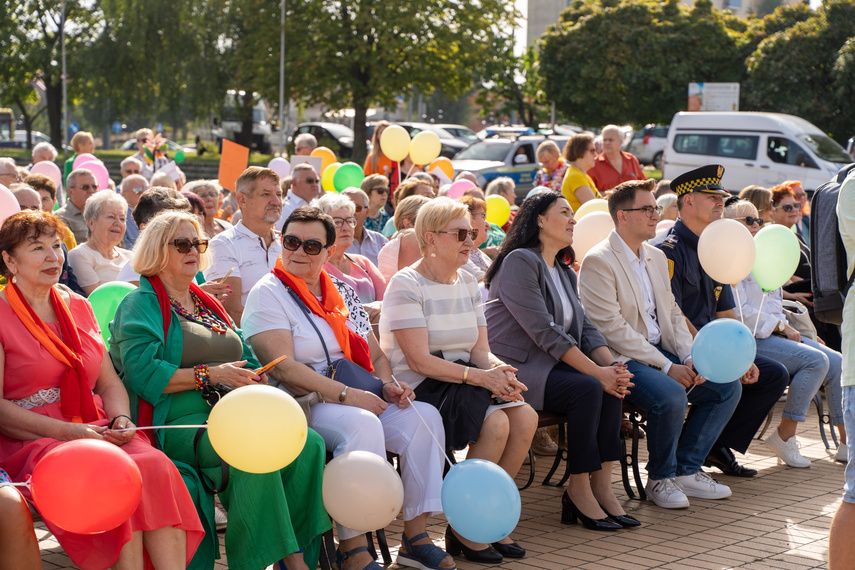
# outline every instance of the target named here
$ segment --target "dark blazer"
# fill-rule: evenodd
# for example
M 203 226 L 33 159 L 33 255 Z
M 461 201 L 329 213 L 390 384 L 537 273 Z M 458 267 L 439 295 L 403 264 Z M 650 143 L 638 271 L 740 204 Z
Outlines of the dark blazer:
M 485 310 L 491 351 L 501 359 L 519 369 L 518 376 L 529 389 L 523 393 L 526 401 L 538 410 L 542 409 L 546 381 L 549 374 L 564 353 L 577 344 L 580 350 L 588 356 L 594 348 L 608 344 L 587 318 L 578 298 L 576 274 L 571 268 L 558 264 L 560 278 L 573 309 L 573 319 L 568 331 L 564 332 L 564 319 L 563 308 L 548 267 L 537 249 L 518 249 L 509 254 L 492 280 L 489 291 L 488 301 L 499 299 L 486 305 Z

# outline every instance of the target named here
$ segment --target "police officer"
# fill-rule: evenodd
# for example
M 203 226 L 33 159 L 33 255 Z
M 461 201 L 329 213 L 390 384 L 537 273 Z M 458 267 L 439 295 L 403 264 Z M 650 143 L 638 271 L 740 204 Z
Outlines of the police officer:
M 731 196 L 720 184 L 725 169 L 719 165 L 709 165 L 682 174 L 671 182 L 671 186 L 678 196 L 679 219 L 657 246 L 664 252 L 668 260 L 670 282 L 675 299 L 689 323 L 690 330 L 694 336 L 700 328 L 716 318 L 737 318 L 734 311 L 735 303 L 730 285 L 715 282 L 701 267 L 697 251 L 699 236 L 708 225 L 722 217 L 725 198 Z M 789 379 L 786 369 L 778 362 L 758 355 L 751 368 L 741 379 L 743 390 L 739 404 L 704 462 L 705 466 L 715 466 L 728 476 L 751 477 L 758 472 L 739 465 L 732 450 L 745 454 L 754 435 L 787 386 Z

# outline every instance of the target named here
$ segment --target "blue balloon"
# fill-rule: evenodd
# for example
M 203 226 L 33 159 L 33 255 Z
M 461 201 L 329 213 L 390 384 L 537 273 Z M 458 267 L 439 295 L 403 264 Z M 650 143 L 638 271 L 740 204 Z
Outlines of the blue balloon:
M 756 356 L 756 342 L 750 330 L 742 323 L 736 320 L 727 318 L 722 318 L 713 321 L 702 327 L 695 338 L 692 347 L 692 359 L 695 369 L 708 380 L 717 383 L 726 383 L 734 381 L 742 377 L 750 368 Z
M 533 188 L 527 193 L 526 198 L 526 199 L 530 197 L 535 193 L 539 191 L 544 190 L 550 191 L 551 189 L 545 186 L 538 186 Z
M 511 533 L 519 521 L 521 510 L 521 501 L 519 491 L 512 478 L 500 467 L 494 463 L 480 459 L 470 459 L 453 466 L 444 479 L 441 494 L 441 499 L 444 513 L 449 523 L 458 534 L 471 541 L 481 543 L 497 542 Z

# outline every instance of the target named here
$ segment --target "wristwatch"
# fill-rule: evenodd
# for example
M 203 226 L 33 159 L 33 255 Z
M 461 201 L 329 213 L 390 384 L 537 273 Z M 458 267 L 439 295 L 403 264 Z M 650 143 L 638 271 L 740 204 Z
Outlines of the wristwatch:
M 338 399 L 339 403 L 344 403 L 346 399 L 347 395 L 348 386 L 345 386 L 341 393 L 339 394 Z
M 781 333 L 785 332 L 785 325 L 784 321 L 780 320 L 779 320 L 777 325 L 775 329 L 775 331 Z

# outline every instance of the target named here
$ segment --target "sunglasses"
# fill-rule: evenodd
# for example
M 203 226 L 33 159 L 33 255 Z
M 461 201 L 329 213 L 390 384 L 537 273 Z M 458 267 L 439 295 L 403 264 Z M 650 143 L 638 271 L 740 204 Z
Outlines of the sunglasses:
M 90 185 L 86 184 L 84 185 L 69 187 L 72 188 L 79 189 L 85 191 L 97 191 L 99 186 L 95 185 Z
M 765 222 L 762 218 L 749 216 L 744 216 L 745 225 L 750 226 L 756 223 L 760 227 L 764 226 Z
M 471 238 L 474 242 L 476 240 L 479 234 L 479 230 L 475 229 L 470 230 L 462 229 L 451 231 L 439 231 L 435 233 L 441 233 L 450 234 L 456 234 L 458 242 L 465 242 L 467 236 Z
M 380 194 L 386 194 L 390 191 L 390 187 L 375 187 L 370 190 L 370 192 L 376 192 Z
M 795 204 L 786 204 L 776 207 L 776 209 L 781 209 L 788 213 L 789 213 L 797 209 L 799 209 L 799 206 Z
M 187 238 L 177 238 L 168 244 L 175 246 L 178 252 L 184 254 L 190 254 L 191 248 L 195 247 L 198 253 L 203 253 L 208 249 L 209 240 L 201 240 L 197 239 L 192 241 Z
M 304 252 L 308 255 L 318 255 L 326 246 L 319 241 L 312 239 L 304 241 L 297 237 L 292 235 L 285 235 L 282 239 L 282 243 L 284 248 L 290 251 L 297 251 L 302 246 Z
M 294 181 L 297 182 L 303 182 L 308 184 L 312 184 L 319 183 L 321 179 L 315 178 L 306 178 L 301 181 L 299 180 Z

